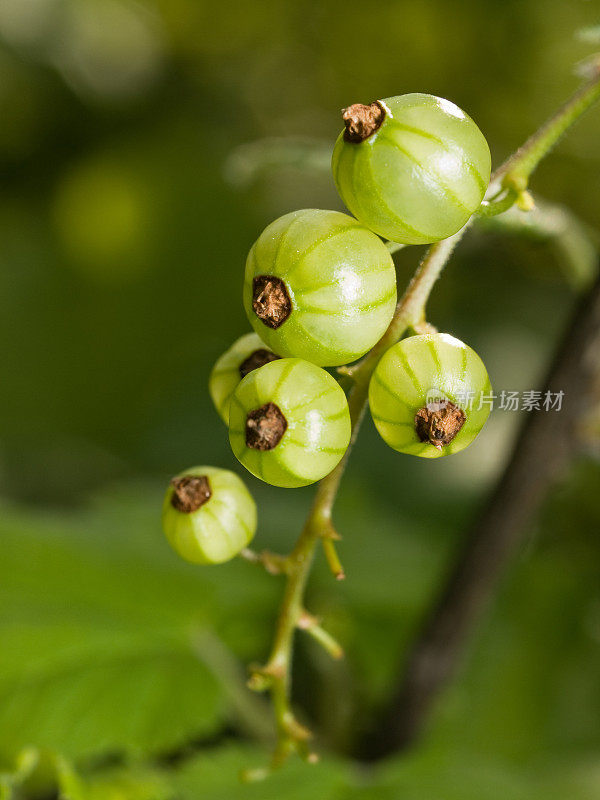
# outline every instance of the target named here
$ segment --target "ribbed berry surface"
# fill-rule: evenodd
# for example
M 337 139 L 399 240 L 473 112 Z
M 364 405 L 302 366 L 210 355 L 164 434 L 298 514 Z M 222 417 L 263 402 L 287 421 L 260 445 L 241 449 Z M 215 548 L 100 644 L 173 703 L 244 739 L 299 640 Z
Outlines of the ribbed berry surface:
M 393 315 L 396 302 L 396 281 L 394 265 L 387 248 L 378 237 L 353 218 L 340 212 L 309 209 L 290 213 L 276 220 L 267 227 L 253 246 L 247 259 L 244 290 L 244 306 L 254 329 L 273 351 L 283 356 L 302 358 L 321 366 L 336 366 L 356 360 L 369 350 L 384 333 Z M 274 276 L 283 280 L 292 303 L 292 310 L 288 319 L 276 329 L 268 328 L 253 310 L 253 278 L 262 275 Z
M 248 333 L 237 339 L 228 350 L 223 353 L 215 364 L 209 378 L 209 393 L 217 411 L 222 420 L 227 424 L 229 420 L 229 406 L 231 395 L 241 380 L 240 367 L 251 354 L 268 348 L 256 333 Z
M 380 235 L 395 242 L 410 244 L 430 243 L 449 237 L 462 228 L 481 203 L 490 180 L 491 158 L 486 140 L 474 121 L 451 102 L 428 94 L 409 94 L 380 101 L 386 112 L 385 120 L 376 132 L 358 144 L 345 141 L 342 132 L 336 142 L 332 162 L 333 175 L 339 192 L 348 209 L 365 225 Z
M 257 517 L 255 502 L 242 480 L 231 471 L 209 466 L 198 466 L 185 471 L 179 477 L 190 475 L 207 477 L 212 495 L 199 509 L 191 513 L 184 513 L 173 508 L 171 501 L 174 490 L 171 485 L 166 492 L 163 507 L 163 529 L 170 544 L 181 557 L 190 562 L 200 564 L 214 564 L 228 561 L 240 552 L 252 539 L 256 531 Z
M 309 362 L 295 358 L 286 358 L 266 365 L 248 374 L 237 387 L 232 397 L 230 407 L 230 441 L 234 454 L 252 474 L 270 484 L 285 487 L 297 487 L 307 485 L 321 479 L 337 465 L 348 446 L 350 437 L 350 417 L 346 397 L 341 387 L 329 373 Z M 275 404 L 287 420 L 287 428 L 277 446 L 270 450 L 262 451 L 250 448 L 246 443 L 246 422 L 249 413 L 270 403 Z
M 464 343 L 446 334 L 415 335 L 399 342 L 386 352 L 375 369 L 369 385 L 369 402 L 371 414 L 379 433 L 388 445 L 399 452 L 430 458 L 456 453 L 468 446 L 481 430 L 490 413 L 489 398 L 491 387 L 486 368 L 478 355 Z M 439 451 L 431 443 L 420 441 L 415 428 L 415 415 L 434 397 L 444 397 L 465 411 L 466 421 L 454 439 Z M 481 402 L 487 395 L 489 402 Z

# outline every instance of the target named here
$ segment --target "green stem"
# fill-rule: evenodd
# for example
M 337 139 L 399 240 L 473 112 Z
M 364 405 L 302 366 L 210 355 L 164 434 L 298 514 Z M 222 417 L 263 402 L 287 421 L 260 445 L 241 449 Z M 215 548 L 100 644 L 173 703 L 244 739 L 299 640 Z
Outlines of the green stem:
M 291 668 L 294 634 L 304 610 L 304 592 L 319 540 L 331 539 L 332 511 L 342 477 L 366 410 L 370 378 L 381 356 L 411 328 L 420 327 L 425 320 L 426 303 L 435 284 L 454 249 L 472 222 L 473 218 L 453 236 L 432 245 L 421 262 L 397 307 L 393 318 L 384 336 L 358 364 L 339 370 L 353 378 L 353 385 L 348 396 L 352 430 L 350 445 L 337 467 L 320 482 L 304 527 L 292 552 L 286 562 L 286 583 L 270 657 L 265 667 L 254 672 L 255 686 L 270 689 L 277 723 L 278 741 L 272 764 L 277 767 L 293 749 L 312 760 L 306 746 L 308 731 L 295 720 L 290 704 Z M 514 155 L 493 174 L 490 185 L 492 192 L 497 191 L 507 179 L 517 193 L 524 191 L 530 174 L 559 138 L 600 95 L 600 73 L 581 89 Z
M 511 186 L 519 191 L 527 186 L 528 179 L 540 162 L 552 149 L 566 131 L 600 98 L 600 68 L 598 68 L 592 78 L 577 91 L 541 128 L 537 130 L 517 152 L 507 160 L 494 176 L 498 179 L 502 178 L 505 186 Z
M 484 200 L 476 213 L 478 217 L 493 217 L 503 213 L 511 208 L 515 203 L 519 195 L 512 189 L 508 189 L 502 198 L 496 199 Z
M 338 555 L 334 542 L 331 538 L 323 536 L 322 539 L 323 550 L 332 574 L 336 580 L 341 580 L 345 579 L 345 572 Z
M 432 246 L 421 263 L 396 310 L 393 320 L 382 338 L 357 366 L 352 375 L 354 383 L 348 397 L 352 428 L 350 444 L 338 466 L 320 482 L 305 525 L 295 546 L 287 561 L 287 580 L 270 657 L 265 667 L 255 672 L 259 679 L 255 685 L 264 686 L 262 678 L 267 678 L 272 697 L 280 745 L 276 754 L 306 741 L 306 730 L 295 721 L 290 704 L 291 663 L 294 633 L 304 609 L 304 593 L 318 541 L 322 538 L 329 539 L 332 527 L 331 516 L 338 489 L 354 442 L 357 436 L 367 405 L 368 388 L 370 377 L 381 355 L 402 336 L 410 325 L 418 323 L 424 316 L 424 307 L 431 290 L 461 235 L 457 234 Z
M 331 634 L 321 627 L 318 620 L 307 612 L 304 612 L 298 623 L 298 627 L 306 632 L 320 644 L 331 657 L 337 660 L 342 658 L 344 654 L 343 649 L 337 641 Z
M 273 575 L 277 575 L 285 573 L 287 566 L 287 557 L 265 550 L 261 552 L 256 552 L 249 548 L 245 548 L 240 551 L 239 556 L 243 559 L 250 563 L 262 566 L 267 572 Z

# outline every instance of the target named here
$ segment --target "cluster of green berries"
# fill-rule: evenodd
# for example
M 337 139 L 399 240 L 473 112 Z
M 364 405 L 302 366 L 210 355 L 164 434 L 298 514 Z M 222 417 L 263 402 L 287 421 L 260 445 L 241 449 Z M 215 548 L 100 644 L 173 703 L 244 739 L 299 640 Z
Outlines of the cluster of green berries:
M 250 250 L 246 263 L 243 303 L 254 332 L 242 336 L 216 361 L 208 386 L 219 416 L 228 425 L 231 448 L 239 461 L 255 476 L 278 487 L 299 487 L 314 483 L 333 471 L 350 443 L 351 421 L 346 395 L 337 380 L 323 368 L 340 366 L 361 358 L 383 336 L 392 319 L 397 301 L 395 268 L 388 248 L 380 236 L 402 244 L 432 243 L 457 233 L 481 204 L 490 179 L 490 153 L 485 139 L 473 121 L 451 102 L 425 94 L 410 94 L 344 110 L 345 127 L 334 147 L 332 166 L 337 190 L 354 217 L 335 211 L 308 209 L 288 213 L 268 225 Z M 490 409 L 467 410 L 463 399 L 491 391 L 485 365 L 471 348 L 447 334 L 412 335 L 389 348 L 376 367 L 368 389 L 372 418 L 382 438 L 396 451 L 431 458 L 458 452 L 471 443 L 484 424 Z M 200 466 L 174 478 L 165 497 L 163 524 L 169 542 L 184 559 L 198 563 L 219 563 L 235 556 L 250 542 L 256 527 L 256 507 L 244 484 L 233 472 Z

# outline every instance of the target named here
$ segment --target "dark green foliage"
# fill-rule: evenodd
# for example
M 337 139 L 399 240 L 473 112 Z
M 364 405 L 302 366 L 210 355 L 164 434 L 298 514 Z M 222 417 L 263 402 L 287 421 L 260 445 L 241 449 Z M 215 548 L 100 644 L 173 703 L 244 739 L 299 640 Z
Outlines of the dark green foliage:
M 468 650 L 458 679 L 444 696 L 421 749 L 370 771 L 351 759 L 392 688 L 405 649 L 478 503 L 500 469 L 519 415 L 494 412 L 487 428 L 496 446 L 428 464 L 397 458 L 366 424 L 336 510 L 347 585 L 336 585 L 320 561 L 308 600 L 346 647 L 347 660 L 332 666 L 309 640 L 299 638 L 297 694 L 320 737 L 323 764 L 314 768 L 295 762 L 263 786 L 242 787 L 236 771 L 263 763 L 265 749 L 245 743 L 265 735 L 263 706 L 244 689 L 244 664 L 265 657 L 281 583 L 244 563 L 197 569 L 178 560 L 161 535 L 159 517 L 163 485 L 182 465 L 201 462 L 236 468 L 206 390 L 210 366 L 247 324 L 239 295 L 242 265 L 258 229 L 295 207 L 340 207 L 326 162 L 302 148 L 293 162 L 259 171 L 253 185 L 233 185 L 235 163 L 252 172 L 240 144 L 293 135 L 331 142 L 339 127 L 339 109 L 350 102 L 423 88 L 467 107 L 487 134 L 498 163 L 574 88 L 568 68 L 591 50 L 569 34 L 578 26 L 598 24 L 595 4 L 543 0 L 377 3 L 203 3 L 196 0 L 162 0 L 155 4 L 111 0 L 34 3 L 0 2 L 0 165 L 3 177 L 0 198 L 0 472 L 4 504 L 0 512 L 0 800 L 38 800 L 59 784 L 66 800 L 224 800 L 310 797 L 338 800 L 595 800 L 600 794 L 599 585 L 600 469 L 592 459 L 581 463 L 552 498 Z M 498 389 L 532 390 L 543 372 L 570 303 L 555 255 L 547 244 L 473 232 L 440 282 L 430 305 L 431 318 L 479 351 Z M 571 207 L 586 223 L 597 224 L 600 195 L 597 164 L 598 118 L 594 111 L 536 175 L 536 191 Z M 130 94 L 86 81 L 73 50 L 83 29 L 123 35 L 116 60 L 92 58 L 121 84 L 135 62 L 132 43 L 149 42 L 150 79 Z M 287 550 L 310 500 L 304 489 L 290 496 L 250 482 L 262 513 L 256 545 Z M 128 24 L 68 25 L 56 8 L 108 15 L 117 6 L 147 32 L 128 35 Z M 399 290 L 412 274 L 418 251 L 397 253 Z M 361 62 L 348 56 L 348 47 L 362 37 Z M 71 62 L 56 64 L 56 40 Z M 120 491 L 98 490 L 122 480 Z
M 557 493 L 544 517 L 545 534 L 514 566 L 488 621 L 476 638 L 458 683 L 446 694 L 421 751 L 403 761 L 368 772 L 352 763 L 308 767 L 297 761 L 261 788 L 239 789 L 236 772 L 263 763 L 264 750 L 226 742 L 225 733 L 264 735 L 256 698 L 245 690 L 233 655 L 248 661 L 262 654 L 279 583 L 248 565 L 235 562 L 218 569 L 181 564 L 161 537 L 150 492 L 141 488 L 104 495 L 87 512 L 54 514 L 51 519 L 5 507 L 0 525 L 4 554 L 0 569 L 0 741 L 7 772 L 23 746 L 48 747 L 77 762 L 81 794 L 65 795 L 75 800 L 110 798 L 113 784 L 134 800 L 195 797 L 194 790 L 212 797 L 295 797 L 309 788 L 321 797 L 378 797 L 428 799 L 436 792 L 445 800 L 476 800 L 562 798 L 558 786 L 573 786 L 573 800 L 593 798 L 597 779 L 588 756 L 600 743 L 600 697 L 593 677 L 599 670 L 596 599 L 600 558 L 592 527 L 600 509 L 590 489 L 600 477 L 599 467 L 583 462 L 569 483 Z M 350 579 L 344 587 L 334 586 L 323 564 L 311 590 L 328 626 L 346 642 L 347 662 L 341 665 L 318 664 L 324 675 L 317 679 L 309 664 L 322 654 L 304 641 L 299 658 L 312 677 L 310 712 L 326 749 L 354 749 L 389 686 L 401 651 L 437 578 L 444 554 L 457 545 L 458 525 L 449 523 L 443 496 L 415 525 L 390 504 L 375 509 L 366 491 L 351 481 L 342 496 L 340 521 L 346 534 L 342 552 Z M 281 537 L 277 518 L 284 507 L 272 506 L 260 537 L 270 547 Z M 97 759 L 109 752 L 138 767 L 101 769 Z M 566 522 L 577 506 L 583 522 L 579 534 L 570 533 Z M 174 750 L 180 755 L 166 767 L 154 759 Z M 361 536 L 369 530 L 368 552 Z

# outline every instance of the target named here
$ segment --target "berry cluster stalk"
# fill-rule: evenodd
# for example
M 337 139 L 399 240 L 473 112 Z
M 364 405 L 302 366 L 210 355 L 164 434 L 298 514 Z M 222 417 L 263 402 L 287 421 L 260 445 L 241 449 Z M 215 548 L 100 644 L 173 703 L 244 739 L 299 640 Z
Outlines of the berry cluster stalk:
M 427 329 L 425 308 L 432 289 L 454 249 L 472 221 L 456 234 L 431 246 L 422 261 L 398 305 L 391 323 L 383 337 L 359 363 L 351 367 L 343 367 L 338 371 L 352 378 L 353 384 L 348 396 L 352 427 L 352 437 L 347 451 L 337 467 L 320 482 L 305 524 L 292 552 L 285 557 L 267 553 L 256 554 L 246 550 L 243 555 L 249 560 L 261 562 L 269 572 L 285 574 L 286 584 L 270 656 L 265 666 L 253 668 L 249 684 L 255 690 L 271 692 L 277 728 L 277 743 L 270 768 L 278 767 L 294 750 L 311 762 L 316 759 L 309 746 L 310 732 L 296 720 L 291 705 L 291 661 L 296 628 L 304 629 L 318 640 L 334 658 L 342 655 L 341 647 L 320 627 L 318 620 L 304 609 L 304 593 L 317 545 L 321 540 L 329 564 L 336 578 L 344 578 L 344 573 L 335 549 L 335 540 L 339 539 L 332 522 L 332 511 L 352 445 L 356 438 L 366 409 L 370 378 L 381 356 L 410 329 L 421 331 Z M 528 179 L 538 164 L 563 134 L 600 96 L 600 66 L 589 82 L 580 89 L 512 156 L 493 174 L 490 185 L 491 204 L 502 189 L 511 193 L 510 202 L 501 201 L 496 213 L 506 210 L 526 192 Z M 268 770 L 254 770 L 246 777 L 255 778 L 264 776 Z

